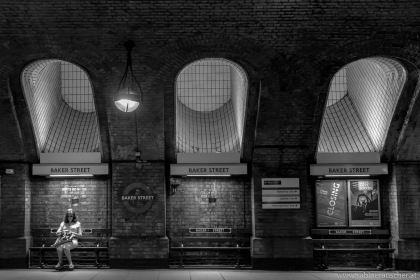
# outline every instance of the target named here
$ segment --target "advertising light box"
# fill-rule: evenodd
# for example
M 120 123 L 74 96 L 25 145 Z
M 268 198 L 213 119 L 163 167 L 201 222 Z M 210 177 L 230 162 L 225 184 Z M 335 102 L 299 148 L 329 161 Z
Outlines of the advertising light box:
M 347 227 L 347 208 L 346 185 L 347 180 L 317 180 L 316 183 L 316 219 L 318 227 Z
M 379 189 L 379 180 L 359 180 L 348 180 L 348 197 L 349 201 L 348 205 L 349 211 L 349 226 L 352 227 L 377 227 L 381 226 L 380 204 Z

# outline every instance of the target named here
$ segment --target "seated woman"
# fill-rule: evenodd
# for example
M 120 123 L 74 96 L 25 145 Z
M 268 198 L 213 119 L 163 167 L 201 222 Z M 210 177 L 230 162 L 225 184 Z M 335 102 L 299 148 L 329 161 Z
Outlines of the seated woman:
M 75 268 L 72 262 L 71 255 L 70 251 L 78 246 L 78 238 L 82 236 L 82 232 L 81 225 L 79 221 L 77 221 L 76 213 L 72 209 L 68 209 L 64 217 L 64 219 L 61 223 L 59 228 L 57 231 L 57 235 L 61 235 L 66 234 L 71 235 L 67 238 L 72 241 L 57 246 L 57 252 L 59 260 L 58 264 L 54 267 L 58 270 L 63 267 L 63 251 L 66 256 L 69 262 L 69 269 L 72 270 Z

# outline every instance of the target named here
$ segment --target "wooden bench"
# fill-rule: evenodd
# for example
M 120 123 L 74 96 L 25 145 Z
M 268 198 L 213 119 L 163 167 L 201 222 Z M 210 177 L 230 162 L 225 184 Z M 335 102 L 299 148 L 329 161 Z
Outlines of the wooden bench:
M 73 263 L 77 266 L 81 266 L 85 265 L 90 266 L 94 266 L 98 268 L 102 267 L 109 266 L 108 241 L 109 229 L 83 229 L 83 236 L 78 239 L 79 246 L 71 251 Z M 50 265 L 56 265 L 58 258 L 55 248 L 51 246 L 57 238 L 56 233 L 57 229 L 44 228 L 32 229 L 33 245 L 29 249 L 29 267 L 37 266 L 41 268 L 44 268 Z M 83 252 L 88 254 L 88 256 L 81 254 L 79 256 L 72 252 Z M 93 258 L 89 257 L 93 253 Z
M 322 270 L 328 269 L 328 255 L 335 253 L 344 253 L 348 254 L 357 253 L 374 253 L 378 255 L 379 262 L 377 267 L 380 271 L 386 268 L 385 257 L 396 250 L 390 247 L 391 240 L 388 230 L 370 229 L 321 229 L 312 229 L 311 232 L 314 252 L 321 252 L 321 262 L 319 266 Z
M 241 252 L 249 252 L 250 250 L 249 241 L 250 243 L 250 236 L 243 230 L 234 229 L 230 232 L 231 236 L 224 237 L 208 236 L 190 236 L 192 235 L 185 236 L 184 234 L 190 231 L 187 230 L 182 231 L 182 236 L 176 237 L 171 238 L 171 244 L 178 244 L 178 246 L 171 246 L 171 250 L 180 252 L 179 267 L 184 268 L 184 260 L 185 252 L 192 251 L 225 251 L 235 252 L 236 256 L 234 266 L 235 268 L 240 269 L 241 267 Z M 205 244 L 214 243 L 216 244 L 209 246 L 196 245 L 198 244 L 207 243 Z M 228 246 L 222 245 L 220 244 L 228 244 Z

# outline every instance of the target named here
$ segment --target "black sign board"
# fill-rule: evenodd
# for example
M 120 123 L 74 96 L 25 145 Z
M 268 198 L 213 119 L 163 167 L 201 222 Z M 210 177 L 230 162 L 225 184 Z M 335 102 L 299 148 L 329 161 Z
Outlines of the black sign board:
M 371 230 L 329 230 L 329 234 L 332 235 L 347 235 L 345 234 L 351 235 L 360 234 L 365 235 L 369 235 L 371 234 Z
M 192 233 L 230 233 L 232 232 L 231 228 L 189 228 L 189 232 Z

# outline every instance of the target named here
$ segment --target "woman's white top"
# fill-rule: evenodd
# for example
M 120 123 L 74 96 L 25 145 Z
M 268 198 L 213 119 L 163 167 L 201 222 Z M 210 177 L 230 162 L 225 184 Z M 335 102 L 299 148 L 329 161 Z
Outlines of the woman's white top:
M 80 236 L 81 235 L 82 235 L 81 225 L 80 222 L 66 224 L 64 221 L 60 224 L 59 230 L 58 228 L 57 233 L 59 233 L 66 230 L 76 234 L 79 235 L 79 236 L 76 236 L 76 238 Z

